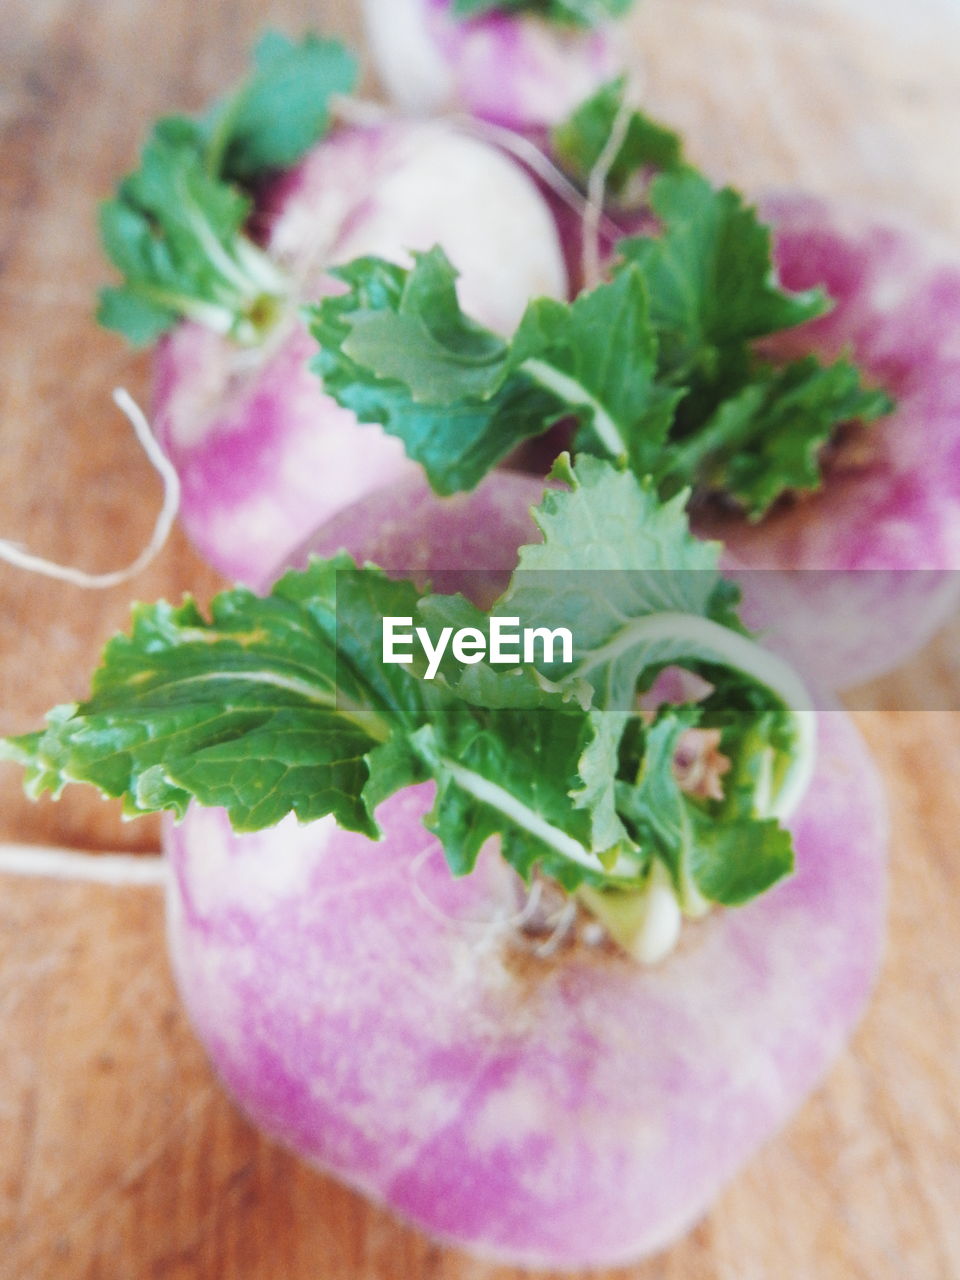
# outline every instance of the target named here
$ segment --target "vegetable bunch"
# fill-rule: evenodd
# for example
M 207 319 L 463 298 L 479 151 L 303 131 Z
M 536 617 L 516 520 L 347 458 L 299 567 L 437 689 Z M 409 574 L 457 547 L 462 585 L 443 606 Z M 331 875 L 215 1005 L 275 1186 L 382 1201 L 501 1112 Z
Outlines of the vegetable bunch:
M 436 123 L 334 124 L 357 77 L 353 59 L 329 41 L 264 38 L 250 79 L 204 117 L 162 119 L 102 216 L 103 243 L 124 280 L 101 295 L 100 321 L 139 344 L 157 343 L 157 430 L 184 476 L 188 519 L 221 568 L 269 590 L 224 590 L 205 615 L 192 600 L 135 607 L 131 631 L 110 641 L 86 702 L 54 709 L 45 729 L 0 743 L 0 755 L 21 764 L 32 796 L 82 781 L 121 801 L 128 816 L 166 810 L 177 881 L 170 894 L 173 953 L 188 1004 L 225 1077 L 261 1124 L 437 1233 L 523 1262 L 615 1262 L 670 1239 L 807 1089 L 848 1030 L 868 990 L 881 934 L 884 824 L 870 766 L 840 713 L 817 722 L 805 682 L 742 621 L 739 589 L 721 574 L 721 545 L 698 534 L 724 519 L 761 536 L 831 489 L 830 465 L 851 437 L 896 458 L 886 441 L 903 408 L 851 341 L 810 341 L 849 322 L 819 278 L 779 271 L 791 243 L 730 187 L 718 188 L 686 160 L 679 137 L 629 104 L 625 81 L 593 74 L 610 53 L 608 22 L 627 13 L 627 0 L 391 1 L 394 18 L 423 17 L 428 46 L 396 43 L 407 68 L 441 63 L 441 94 L 501 120 L 556 121 L 555 101 L 531 113 L 522 76 L 540 75 L 524 44 L 520 80 L 507 80 L 495 114 L 451 76 L 458 57 L 522 30 L 555 54 L 590 50 L 590 94 L 552 133 L 548 146 L 582 215 L 588 285 L 568 301 L 558 233 L 533 182 L 501 153 Z M 461 943 L 467 903 L 519 907 L 488 950 Z M 452 911 L 424 914 L 407 882 L 411 861 L 436 849 L 447 866 L 429 882 Z M 567 445 L 542 483 L 495 469 L 559 438 Z M 533 954 L 534 980 L 510 966 L 532 932 L 538 893 L 562 905 Z M 499 662 L 481 646 L 500 620 L 543 641 Z M 248 875 L 258 855 L 295 864 L 294 889 Z M 568 1214 L 546 1216 L 528 1171 L 540 1160 Z M 402 1095 L 418 1119 L 384 1120 L 374 1135 L 368 1118 Z M 387 634 L 400 623 L 420 647 L 389 661 Z M 442 558 L 485 572 L 442 590 Z M 314 525 L 322 554 L 281 573 Z M 592 921 L 562 947 L 565 908 Z M 365 551 L 380 537 L 397 552 L 370 564 Z M 505 546 L 509 580 L 486 590 Z M 345 884 L 359 906 L 339 911 L 337 887 Z M 857 820 L 852 834 L 835 817 L 850 802 Z M 516 539 L 535 491 L 534 530 Z M 801 966 L 823 925 L 818 965 Z M 459 225 L 469 205 L 483 206 L 479 224 Z M 441 1118 L 420 1115 L 422 1085 Z

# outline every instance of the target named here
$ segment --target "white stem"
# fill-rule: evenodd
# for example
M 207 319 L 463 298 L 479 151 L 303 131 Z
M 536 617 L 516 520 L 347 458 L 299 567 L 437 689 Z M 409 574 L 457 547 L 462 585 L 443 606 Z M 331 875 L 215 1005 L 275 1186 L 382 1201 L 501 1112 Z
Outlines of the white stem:
M 164 487 L 163 503 L 149 543 L 133 562 L 124 569 L 102 574 L 92 574 L 30 554 L 12 542 L 0 539 L 0 559 L 22 569 L 88 589 L 109 589 L 137 575 L 160 553 L 168 538 L 180 505 L 180 479 L 172 464 L 160 448 L 144 414 L 125 390 L 118 388 L 113 393 L 113 400 L 127 417 L 148 459 L 161 477 Z
M 164 886 L 169 878 L 168 864 L 163 857 L 156 855 L 91 854 L 67 849 L 21 844 L 0 844 L 0 874 L 102 884 L 118 887 L 124 886 L 139 887 Z
M 668 870 L 659 859 L 655 859 L 645 886 L 639 890 L 625 892 L 597 890 L 585 885 L 578 888 L 577 893 L 594 915 L 602 922 L 611 938 L 638 962 L 647 965 L 658 964 L 673 951 L 679 939 L 682 926 L 682 911 Z

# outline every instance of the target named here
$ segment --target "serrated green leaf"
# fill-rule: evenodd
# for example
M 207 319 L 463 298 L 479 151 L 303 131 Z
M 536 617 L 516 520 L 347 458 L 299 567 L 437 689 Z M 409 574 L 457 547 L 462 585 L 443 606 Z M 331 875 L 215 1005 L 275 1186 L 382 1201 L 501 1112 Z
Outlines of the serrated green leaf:
M 374 259 L 362 259 L 335 273 L 350 286 L 350 292 L 308 308 L 312 331 L 321 346 L 314 363 L 328 392 L 362 421 L 376 422 L 403 441 L 408 454 L 423 465 L 435 490 L 443 494 L 475 486 L 485 473 L 521 442 L 541 434 L 562 417 L 574 417 L 581 423 L 584 441 L 617 456 L 628 454 L 639 469 L 659 454 L 679 396 L 675 390 L 655 387 L 656 343 L 648 327 L 646 295 L 639 274 L 627 271 L 568 305 L 542 298 L 531 302 L 510 344 L 470 321 L 459 308 L 453 285 L 455 274 L 440 249 L 418 255 L 410 272 Z
M 893 401 L 884 391 L 862 387 L 859 370 L 844 359 L 824 368 L 811 356 L 760 375 L 748 388 L 724 403 L 704 430 L 704 437 L 714 442 L 720 433 L 712 428 L 722 426 L 726 438 L 705 458 L 699 474 L 701 489 L 716 489 L 730 494 L 753 520 L 760 519 L 785 490 L 800 492 L 817 490 L 822 482 L 821 451 L 832 439 L 839 424 L 856 422 L 866 424 L 892 411 Z
M 587 713 L 592 734 L 587 740 L 578 762 L 579 785 L 570 792 L 574 805 L 588 814 L 590 822 L 590 847 L 603 856 L 610 852 L 628 849 L 636 855 L 638 848 L 629 836 L 617 807 L 617 779 L 620 767 L 620 750 L 626 728 L 631 718 L 627 713 L 616 711 L 593 711 Z M 638 874 L 642 873 L 646 858 L 640 858 L 637 867 Z
M 152 307 L 158 328 L 161 310 L 169 313 L 169 326 L 185 315 L 242 341 L 253 341 L 276 311 L 284 286 L 279 274 L 242 234 L 251 206 L 248 197 L 207 172 L 197 133 L 186 120 L 172 118 L 158 122 L 142 153 L 140 169 L 121 182 L 116 199 L 103 203 L 100 213 L 101 240 L 109 258 L 124 277 L 125 305 L 101 305 L 101 322 L 120 329 L 131 341 L 142 342 L 150 327 L 144 325 L 145 310 Z
M 349 327 L 340 346 L 343 353 L 358 364 L 373 371 L 380 379 L 405 382 L 415 402 L 442 407 L 470 398 L 485 399 L 501 388 L 507 368 L 508 343 L 465 316 L 458 304 L 455 287 L 457 273 L 441 249 L 415 255 L 415 268 L 406 275 L 394 309 L 356 310 L 350 314 Z
M 689 169 L 660 176 L 651 185 L 650 200 L 653 211 L 662 222 L 662 234 L 625 239 L 617 246 L 624 262 L 639 269 L 647 285 L 652 319 L 659 336 L 661 372 L 671 380 L 688 385 L 700 382 L 722 385 L 731 365 L 742 359 L 744 343 L 800 324 L 826 312 L 830 303 L 821 290 L 790 294 L 778 286 L 773 270 L 770 230 L 732 188 L 714 189 L 702 175 Z
M 118 636 L 108 645 L 89 700 L 52 716 L 46 732 L 13 741 L 12 750 L 29 768 L 33 791 L 59 789 L 68 781 L 89 781 L 107 795 L 122 797 L 130 814 L 164 806 L 181 815 L 189 798 L 226 806 L 237 829 L 268 827 L 293 810 L 304 822 L 331 812 L 344 827 L 376 834 L 361 794 L 369 772 L 364 757 L 395 730 L 422 719 L 418 687 L 400 668 L 383 667 L 370 650 L 370 629 L 382 612 L 414 607 L 416 589 L 370 572 L 358 574 L 344 557 L 284 577 L 264 600 L 241 588 L 221 594 L 213 602 L 208 622 L 189 600 L 180 606 L 137 606 L 131 636 Z
M 685 514 L 686 495 L 681 494 L 664 505 L 650 482 L 639 482 L 630 471 L 614 472 L 602 461 L 582 456 L 573 472 L 564 467 L 559 474 L 572 485 L 571 491 L 548 492 L 535 516 L 543 535 L 543 544 L 522 548 L 517 570 L 499 608 L 523 616 L 529 624 L 552 629 L 567 625 L 575 637 L 573 662 L 545 664 L 543 672 L 553 680 L 582 679 L 594 689 L 595 706 L 610 709 L 633 709 L 643 671 L 651 677 L 669 663 L 711 660 L 716 643 L 723 643 L 729 614 L 726 599 L 717 611 L 719 544 L 700 542 L 690 533 Z M 664 615 L 674 620 L 665 628 L 661 620 Z
M 793 870 L 791 836 L 778 823 L 748 811 L 735 815 L 723 812 L 723 804 L 698 803 L 682 791 L 673 766 L 682 736 L 701 722 L 702 712 L 696 707 L 665 707 L 647 733 L 642 768 L 635 784 L 619 783 L 617 795 L 618 805 L 642 845 L 646 843 L 669 868 L 684 907 L 696 911 L 698 898 L 726 905 L 738 905 L 761 894 Z
M 578 764 L 591 737 L 591 727 L 585 717 L 559 716 L 549 711 L 503 709 L 479 714 L 466 714 L 462 704 L 450 703 L 443 714 L 410 738 L 438 780 L 437 802 L 427 824 L 442 840 L 451 869 L 458 875 L 470 873 L 486 840 L 499 836 L 504 858 L 527 880 L 537 865 L 569 890 L 584 882 L 603 883 L 604 871 L 599 859 L 591 856 L 592 835 L 589 811 L 577 807 L 570 794 L 579 786 Z M 518 769 L 518 756 L 527 762 L 526 769 Z
M 306 309 L 319 350 L 312 363 L 327 392 L 356 415 L 360 423 L 377 423 L 402 440 L 407 453 L 423 466 L 436 492 L 445 494 L 471 488 L 518 443 L 546 429 L 556 408 L 555 399 L 524 379 L 514 379 L 489 400 L 466 397 L 451 405 L 442 392 L 438 406 L 422 402 L 423 387 L 435 382 L 440 362 L 449 368 L 459 360 L 458 348 L 468 323 L 452 320 L 449 287 L 454 272 L 440 250 L 419 257 L 412 272 L 375 258 L 359 259 L 332 272 L 349 286 L 349 292 Z M 432 334 L 438 332 L 439 320 L 431 321 L 427 296 L 432 288 L 438 313 L 451 321 L 452 338 L 440 356 L 433 341 L 425 356 L 406 340 L 409 317 L 423 316 Z M 375 367 L 362 365 L 350 355 L 353 332 L 379 315 L 383 327 L 370 354 Z M 396 342 L 404 354 L 408 374 L 420 394 L 419 400 L 406 383 L 381 374 L 379 364 L 383 357 L 391 375 L 396 363 L 390 351 L 389 326 L 397 324 Z M 470 342 L 486 342 L 480 326 L 470 326 Z M 502 341 L 489 334 L 491 351 Z M 406 304 L 414 310 L 400 314 Z

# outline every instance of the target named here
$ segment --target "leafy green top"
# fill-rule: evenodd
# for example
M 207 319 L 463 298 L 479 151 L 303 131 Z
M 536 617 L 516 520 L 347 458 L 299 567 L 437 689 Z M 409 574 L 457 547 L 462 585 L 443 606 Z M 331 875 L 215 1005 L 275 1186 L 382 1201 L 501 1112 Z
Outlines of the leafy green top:
M 735 594 L 717 573 L 718 547 L 696 541 L 687 529 L 682 497 L 663 505 L 647 484 L 601 460 L 585 457 L 573 468 L 562 458 L 556 474 L 570 489 L 549 492 L 536 513 L 544 543 L 523 549 L 509 589 L 492 611 L 530 626 L 567 626 L 576 638 L 572 653 L 502 666 L 445 652 L 436 679 L 428 679 L 423 664 L 387 665 L 379 659 L 382 618 L 411 618 L 437 645 L 446 626 L 487 626 L 489 619 L 461 596 L 426 595 L 369 567 L 359 571 L 344 554 L 285 575 L 265 599 L 239 588 L 217 596 L 207 621 L 192 603 L 136 607 L 132 632 L 109 643 L 89 701 L 54 711 L 44 731 L 0 743 L 0 753 L 25 765 L 32 795 L 81 780 L 123 800 L 128 815 L 166 808 L 182 816 L 190 799 L 226 806 L 238 830 L 261 829 L 293 810 L 304 822 L 330 813 L 346 828 L 377 836 L 376 805 L 405 785 L 433 778 L 438 794 L 429 821 L 456 873 L 469 872 L 485 839 L 498 834 L 506 858 L 526 877 L 538 865 L 565 886 L 642 891 L 656 862 L 667 871 L 681 907 L 745 902 L 789 872 L 793 863 L 789 836 L 779 823 L 805 787 L 811 756 L 809 715 L 799 711 L 805 694 L 788 668 L 756 646 L 735 619 Z M 638 698 L 661 671 L 677 664 L 710 682 L 708 695 L 696 701 L 641 710 Z M 722 789 L 690 786 L 676 760 L 694 729 L 707 732 L 726 769 Z
M 401 439 L 440 494 L 471 487 L 517 444 L 567 417 L 579 422 L 578 448 L 626 461 L 638 476 L 652 475 L 665 496 L 686 488 L 724 494 L 756 520 L 786 491 L 815 489 L 820 483 L 820 452 L 839 426 L 854 420 L 868 422 L 893 408 L 885 392 L 863 386 L 858 370 L 844 358 L 824 367 L 812 356 L 776 368 L 757 354 L 756 342 L 824 314 L 830 302 L 820 290 L 789 293 L 775 279 L 770 231 L 733 188 L 715 189 L 704 176 L 683 163 L 679 142 L 671 133 L 633 112 L 611 170 L 614 186 L 622 191 L 639 171 L 643 176 L 645 205 L 657 231 L 621 240 L 610 280 L 566 305 L 547 298 L 532 301 L 509 342 L 464 316 L 456 297 L 454 270 L 439 249 L 418 256 L 408 271 L 368 257 L 336 270 L 349 291 L 311 309 L 312 330 L 321 348 L 314 364 L 330 393 L 365 422 L 376 422 Z M 622 106 L 623 82 L 601 88 L 556 135 L 575 173 L 589 173 Z
M 583 27 L 592 27 L 627 13 L 632 5 L 634 0 L 452 0 L 451 13 L 457 19 L 470 19 L 493 14 L 530 13 L 558 23 Z
M 243 232 L 252 204 L 244 188 L 270 171 L 288 168 L 328 131 L 330 98 L 353 89 L 357 71 L 355 61 L 339 44 L 308 35 L 298 44 L 275 32 L 268 32 L 257 45 L 251 76 L 231 95 L 198 121 L 178 115 L 158 120 L 144 148 L 139 169 L 121 181 L 115 197 L 101 206 L 101 237 L 106 253 L 125 279 L 123 285 L 102 290 L 98 314 L 100 324 L 120 332 L 136 345 L 149 344 L 183 317 L 195 319 L 246 344 L 258 341 L 276 318 L 288 289 L 280 272 Z

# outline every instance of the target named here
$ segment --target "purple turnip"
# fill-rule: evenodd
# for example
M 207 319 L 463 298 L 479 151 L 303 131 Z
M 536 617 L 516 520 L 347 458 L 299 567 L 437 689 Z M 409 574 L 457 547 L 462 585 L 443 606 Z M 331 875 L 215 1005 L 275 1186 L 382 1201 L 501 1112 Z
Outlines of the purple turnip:
M 368 41 L 379 74 L 394 101 L 403 109 L 417 114 L 455 108 L 514 129 L 539 128 L 560 121 L 575 105 L 622 69 L 618 27 L 610 18 L 591 28 L 556 22 L 529 12 L 496 11 L 461 20 L 451 15 L 451 0 L 362 0 Z M 603 5 L 603 13 L 624 12 L 626 4 Z
M 338 507 L 414 469 L 400 443 L 371 426 L 358 431 L 355 418 L 326 396 L 308 361 L 315 348 L 293 304 L 338 288 L 324 270 L 368 252 L 403 261 L 409 251 L 443 243 L 461 273 L 459 287 L 463 300 L 493 328 L 507 332 L 516 324 L 529 295 L 562 295 L 566 276 L 549 214 L 530 180 L 507 157 L 441 123 L 393 122 L 370 128 L 343 128 L 317 146 L 299 166 L 276 184 L 263 201 L 267 251 L 297 285 L 288 314 L 258 347 L 244 347 L 195 322 L 184 322 L 162 341 L 156 355 L 154 411 L 157 436 L 182 476 L 182 522 L 201 553 L 228 577 L 259 584 L 289 549 Z
M 848 351 L 871 382 L 891 392 L 896 410 L 865 429 L 857 429 L 828 450 L 823 489 L 776 508 L 758 524 L 715 515 L 700 519 L 701 531 L 726 542 L 728 568 L 747 568 L 742 580 L 754 617 L 826 687 L 843 688 L 892 669 L 922 645 L 955 609 L 960 589 L 960 402 L 960 262 L 956 250 L 910 227 L 809 196 L 787 194 L 766 200 L 762 210 L 775 229 L 776 264 L 785 287 L 798 290 L 823 285 L 835 304 L 828 315 L 781 335 L 766 350 L 775 361 L 814 353 L 829 361 Z M 749 570 L 797 570 L 778 576 Z
M 422 827 L 433 785 L 411 787 L 379 807 L 382 843 L 341 831 L 329 820 L 237 837 L 221 811 L 195 809 L 166 835 L 172 871 L 168 930 L 175 973 L 192 1019 L 226 1085 L 255 1122 L 308 1158 L 438 1238 L 511 1263 L 572 1268 L 621 1263 L 663 1247 L 691 1225 L 741 1164 L 776 1130 L 818 1080 L 856 1021 L 871 984 L 880 952 L 884 901 L 885 818 L 878 781 L 855 730 L 841 712 L 819 717 L 819 757 L 814 779 L 793 820 L 795 875 L 745 908 L 715 912 L 686 926 L 678 949 L 658 967 L 645 969 L 601 939 L 593 922 L 581 915 L 568 934 L 545 943 L 543 911 L 490 847 L 467 879 L 451 880 L 440 846 Z M 509 568 L 517 540 L 529 538 L 526 510 L 536 482 L 502 473 L 449 503 L 436 503 L 421 480 L 347 509 L 312 541 L 321 553 L 341 545 L 399 568 Z

